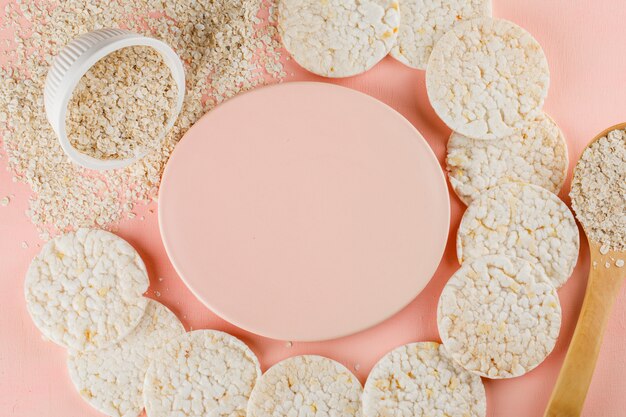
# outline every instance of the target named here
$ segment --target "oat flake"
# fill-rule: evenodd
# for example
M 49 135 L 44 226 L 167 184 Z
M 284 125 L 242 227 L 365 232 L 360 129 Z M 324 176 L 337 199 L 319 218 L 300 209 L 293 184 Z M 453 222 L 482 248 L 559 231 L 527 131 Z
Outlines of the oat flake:
M 570 195 L 572 199 L 572 206 L 578 219 L 583 225 L 590 240 L 602 244 L 601 252 L 608 253 L 609 249 L 620 251 L 626 250 L 626 130 L 613 130 L 608 135 L 594 142 L 584 151 L 575 169 Z
M 79 227 L 109 227 L 129 213 L 128 203 L 147 202 L 155 198 L 164 165 L 177 141 L 196 120 L 208 110 L 233 95 L 261 84 L 276 82 L 285 76 L 280 60 L 281 48 L 275 25 L 256 17 L 260 9 L 267 10 L 273 0 L 219 0 L 208 2 L 180 2 L 173 0 L 118 1 L 105 3 L 93 0 L 69 0 L 59 1 L 44 0 L 36 2 L 11 3 L 6 6 L 0 29 L 14 34 L 15 45 L 1 47 L 0 54 L 8 62 L 0 67 L 0 113 L 9 115 L 6 122 L 0 121 L 0 131 L 7 156 L 9 169 L 15 178 L 28 184 L 34 193 L 27 213 L 33 223 L 41 230 L 42 238 Z M 46 118 L 43 103 L 43 87 L 50 61 L 57 52 L 78 35 L 104 27 L 123 28 L 160 39 L 171 46 L 186 64 L 187 94 L 181 115 L 161 146 L 136 163 L 124 169 L 98 173 L 84 169 L 70 162 L 63 152 Z

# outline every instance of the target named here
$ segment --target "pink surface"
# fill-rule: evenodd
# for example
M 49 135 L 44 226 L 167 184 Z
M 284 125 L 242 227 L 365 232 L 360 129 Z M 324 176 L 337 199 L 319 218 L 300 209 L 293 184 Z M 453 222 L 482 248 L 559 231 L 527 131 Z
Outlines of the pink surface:
M 626 55 L 623 50 L 626 40 L 626 4 L 621 0 L 494 0 L 495 16 L 511 19 L 534 34 L 546 51 L 552 72 L 552 82 L 545 110 L 563 127 L 570 147 L 570 156 L 574 162 L 587 142 L 606 127 L 626 120 Z M 82 402 L 67 377 L 64 350 L 42 339 L 26 313 L 23 297 L 23 277 L 29 261 L 38 250 L 37 234 L 23 214 L 27 206 L 28 188 L 12 182 L 8 173 L 1 171 L 0 176 L 0 196 L 15 194 L 9 207 L 0 207 L 0 380 L 0 416 L 35 417 L 95 417 L 101 415 Z M 169 262 L 160 240 L 156 216 L 145 209 L 145 222 L 137 219 L 121 224 L 119 234 L 137 247 L 148 265 L 152 285 L 150 295 L 171 307 L 188 328 L 213 328 L 228 331 L 241 338 L 259 355 L 264 369 L 284 358 L 301 353 L 312 353 L 326 355 L 342 362 L 364 380 L 373 364 L 385 353 L 394 347 L 407 342 L 438 339 L 435 318 L 435 308 L 438 295 L 446 281 L 458 266 L 454 253 L 454 236 L 464 206 L 452 196 L 452 227 L 443 261 L 434 278 L 420 295 L 408 307 L 382 324 L 356 335 L 324 343 L 296 343 L 290 348 L 285 343 L 251 335 L 228 324 L 209 311 L 187 290 Z M 564 319 L 561 336 L 552 355 L 534 371 L 518 379 L 486 382 L 489 417 L 536 417 L 541 416 L 565 353 L 583 297 L 589 260 L 588 251 L 584 241 L 579 263 L 572 278 L 559 292 L 563 308 Z M 389 58 L 364 75 L 339 82 L 344 85 L 363 91 L 390 105 L 410 120 L 421 132 L 442 162 L 449 132 L 434 114 L 426 98 L 423 73 L 406 68 Z M 594 378 L 585 407 L 584 417 L 623 417 L 626 413 L 626 354 L 626 288 L 622 290 L 610 320 Z M 294 79 L 319 79 L 294 68 Z M 28 242 L 30 248 L 22 249 L 22 241 Z
M 159 221 L 165 247 L 177 271 L 197 297 L 224 319 L 244 329 L 270 338 L 297 341 L 326 340 L 348 335 L 380 323 L 407 305 L 427 284 L 437 267 L 445 249 L 449 225 L 449 200 L 444 175 L 430 147 L 412 125 L 391 107 L 354 90 L 325 83 L 293 82 L 257 89 L 226 102 L 203 117 L 180 141 L 168 162 L 159 193 Z

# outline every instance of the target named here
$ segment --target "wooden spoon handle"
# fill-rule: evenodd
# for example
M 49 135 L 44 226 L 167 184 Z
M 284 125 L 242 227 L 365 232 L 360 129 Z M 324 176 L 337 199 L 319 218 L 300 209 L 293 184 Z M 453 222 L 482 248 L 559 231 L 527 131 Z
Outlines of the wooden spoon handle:
M 591 267 L 585 296 L 575 331 L 561 370 L 547 407 L 544 417 L 580 417 L 586 395 L 589 388 L 601 345 L 603 335 L 611 309 L 619 292 L 624 276 L 623 271 L 613 265 L 608 268 L 604 267 L 608 257 L 600 254 L 597 245 L 591 245 Z

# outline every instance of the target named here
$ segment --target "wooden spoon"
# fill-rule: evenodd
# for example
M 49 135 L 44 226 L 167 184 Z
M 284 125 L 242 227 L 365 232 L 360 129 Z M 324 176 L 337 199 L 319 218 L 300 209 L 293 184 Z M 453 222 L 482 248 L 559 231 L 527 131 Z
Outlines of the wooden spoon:
M 577 417 L 581 415 L 582 409 L 595 367 L 607 321 L 612 307 L 618 295 L 626 274 L 626 267 L 619 268 L 615 264 L 616 259 L 626 259 L 626 251 L 609 251 L 603 255 L 600 251 L 601 243 L 589 241 L 591 264 L 586 292 L 579 318 L 564 362 L 545 412 L 544 417 Z M 611 131 L 626 128 L 626 123 L 622 123 L 606 130 L 601 133 L 588 145 L 605 136 Z M 607 262 L 610 266 L 606 267 Z

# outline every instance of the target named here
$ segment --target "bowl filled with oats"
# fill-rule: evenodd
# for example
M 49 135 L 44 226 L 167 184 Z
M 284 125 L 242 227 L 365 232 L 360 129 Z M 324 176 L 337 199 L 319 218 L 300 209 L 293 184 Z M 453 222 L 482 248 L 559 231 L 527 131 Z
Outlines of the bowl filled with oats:
M 72 161 L 88 169 L 99 170 L 123 168 L 140 159 L 158 146 L 173 125 L 181 110 L 185 93 L 185 76 L 183 64 L 176 53 L 165 43 L 155 39 L 120 29 L 101 29 L 79 36 L 63 48 L 53 61 L 47 77 L 44 92 L 44 102 L 47 117 L 59 139 L 60 145 Z

